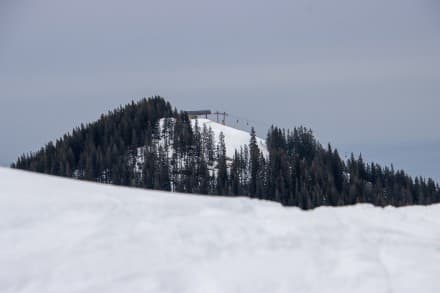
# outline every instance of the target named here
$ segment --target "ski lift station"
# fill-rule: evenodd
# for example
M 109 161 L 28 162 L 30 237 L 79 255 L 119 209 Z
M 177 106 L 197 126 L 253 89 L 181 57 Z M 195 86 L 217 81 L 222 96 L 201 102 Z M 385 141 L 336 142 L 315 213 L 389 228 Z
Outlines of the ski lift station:
M 242 128 L 247 128 L 250 126 L 250 122 L 257 123 L 261 123 L 257 121 L 252 121 L 247 118 L 243 117 L 241 117 L 224 112 L 207 110 L 191 110 L 189 111 L 184 111 L 188 116 L 191 119 L 203 118 L 207 119 L 211 118 L 208 116 L 214 115 L 213 119 L 212 120 L 224 125 L 226 125 L 226 118 L 229 117 L 233 120 L 229 122 L 235 126 L 236 127 L 240 126 Z
M 194 111 L 185 111 L 189 117 L 191 119 L 195 119 L 200 117 L 201 116 L 207 119 L 209 114 L 210 116 L 212 113 L 212 111 L 210 110 L 196 110 Z

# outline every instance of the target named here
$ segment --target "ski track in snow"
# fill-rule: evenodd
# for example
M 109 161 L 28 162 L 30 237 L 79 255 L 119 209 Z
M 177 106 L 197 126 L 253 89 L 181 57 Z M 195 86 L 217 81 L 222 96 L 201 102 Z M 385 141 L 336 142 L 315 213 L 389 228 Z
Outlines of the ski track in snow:
M 440 292 L 440 204 L 427 207 L 387 208 L 383 209 L 365 205 L 337 208 L 327 207 L 305 212 L 295 208 L 285 208 L 276 203 L 242 198 L 210 197 L 134 189 L 89 183 L 8 169 L 0 167 L 0 292 L 254 292 L 397 292 Z

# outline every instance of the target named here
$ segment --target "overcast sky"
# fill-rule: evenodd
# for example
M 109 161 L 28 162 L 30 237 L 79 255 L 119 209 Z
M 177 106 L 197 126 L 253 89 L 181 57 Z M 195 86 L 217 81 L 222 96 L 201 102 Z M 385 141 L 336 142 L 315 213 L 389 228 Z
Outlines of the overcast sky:
M 96 119 L 101 113 L 134 99 L 157 94 L 164 96 L 180 109 L 207 108 L 224 111 L 249 120 L 263 136 L 271 123 L 284 127 L 292 127 L 301 124 L 312 128 L 322 143 L 330 142 L 344 151 L 362 152 L 365 158 L 407 169 L 410 174 L 430 176 L 440 179 L 440 0 L 285 0 L 160 1 L 22 0 L 0 0 L 0 164 L 8 165 L 21 153 L 34 150 L 50 140 L 56 138 L 80 123 Z

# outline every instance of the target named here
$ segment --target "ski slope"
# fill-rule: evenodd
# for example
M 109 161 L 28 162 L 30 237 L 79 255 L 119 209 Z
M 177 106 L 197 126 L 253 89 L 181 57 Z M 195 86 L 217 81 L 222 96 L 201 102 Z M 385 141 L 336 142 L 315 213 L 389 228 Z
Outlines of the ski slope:
M 89 183 L 8 169 L 0 168 L 0 292 L 64 292 L 180 292 L 265 292 L 375 292 L 419 292 L 440 293 L 440 206 L 397 208 L 377 208 L 367 205 L 339 208 L 321 208 L 308 212 L 293 208 L 285 208 L 275 203 L 244 198 L 228 198 L 188 195 L 141 190 Z
M 202 118 L 191 119 L 191 121 L 194 128 L 197 120 L 198 126 L 202 129 L 204 124 L 209 130 L 210 126 L 213 132 L 215 140 L 218 142 L 219 136 L 222 131 L 225 137 L 226 154 L 228 158 L 233 158 L 235 150 L 240 151 L 240 147 L 244 147 L 244 145 L 249 145 L 250 141 L 250 133 L 234 128 L 221 124 L 215 122 L 211 120 Z M 257 137 L 257 143 L 263 155 L 267 156 L 268 153 L 265 140 Z

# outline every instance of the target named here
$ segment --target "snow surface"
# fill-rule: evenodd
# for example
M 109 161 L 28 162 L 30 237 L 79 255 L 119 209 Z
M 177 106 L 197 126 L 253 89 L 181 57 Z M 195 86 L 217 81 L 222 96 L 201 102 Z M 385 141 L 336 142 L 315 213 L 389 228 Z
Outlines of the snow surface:
M 228 198 L 178 194 L 110 186 L 0 168 L 0 292 L 192 292 L 370 292 L 440 292 L 440 206 L 397 208 L 377 208 L 367 205 L 338 208 L 321 208 L 307 212 L 294 208 L 286 208 L 274 203 L 244 198 Z
M 196 119 L 201 130 L 205 124 L 207 128 L 211 127 L 214 134 L 215 141 L 218 142 L 220 133 L 223 132 L 225 138 L 226 154 L 228 158 L 233 158 L 235 150 L 240 151 L 240 147 L 244 147 L 244 145 L 249 145 L 250 141 L 250 133 L 234 128 L 221 124 L 215 122 L 211 120 L 202 118 L 199 118 L 191 120 L 193 127 L 195 127 Z M 265 140 L 257 137 L 257 143 L 264 156 L 268 156 L 268 153 Z

